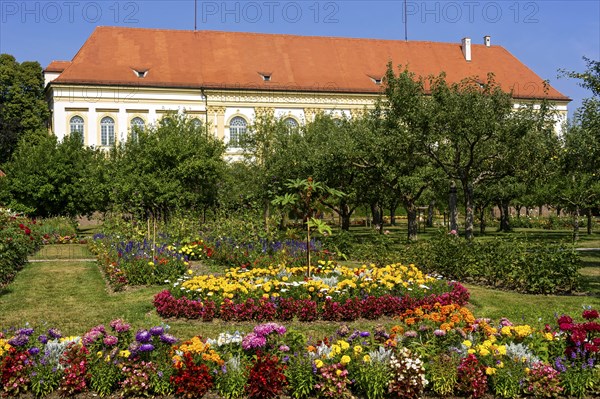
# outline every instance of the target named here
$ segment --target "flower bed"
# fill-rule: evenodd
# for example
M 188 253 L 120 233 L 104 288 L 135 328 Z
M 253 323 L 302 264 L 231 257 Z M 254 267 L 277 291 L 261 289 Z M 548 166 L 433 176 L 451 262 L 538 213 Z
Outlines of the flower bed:
M 167 325 L 135 330 L 123 320 L 113 320 L 108 327 L 98 325 L 79 337 L 63 337 L 59 330 L 51 329 L 37 335 L 32 327 L 15 330 L 7 337 L 0 335 L 0 391 L 4 397 L 14 397 L 28 391 L 37 396 L 44 396 L 56 391 L 65 396 L 88 392 L 103 396 L 118 392 L 121 397 L 163 395 L 200 398 L 209 392 L 224 398 L 275 398 L 285 394 L 297 399 L 313 397 L 348 398 L 413 398 L 456 395 L 479 398 L 489 394 L 502 398 L 529 397 L 597 397 L 600 392 L 600 367 L 597 362 L 600 345 L 600 327 L 597 310 L 586 309 L 578 321 L 566 314 L 539 330 L 527 325 L 515 325 L 505 318 L 497 322 L 476 318 L 461 305 L 433 303 L 406 309 L 389 332 L 380 326 L 371 331 L 352 331 L 342 323 L 335 335 L 309 342 L 302 334 L 287 330 L 285 326 L 273 322 L 258 325 L 248 332 L 223 333 L 211 340 L 197 336 L 183 342 L 169 334 Z
M 382 316 L 393 316 L 416 305 L 440 302 L 444 304 L 456 303 L 467 304 L 469 297 L 468 292 L 458 283 L 451 284 L 424 274 L 413 265 L 392 264 L 384 267 L 352 268 L 342 266 L 331 261 L 327 262 L 321 261 L 309 279 L 305 276 L 306 268 L 300 267 L 272 266 L 268 268 L 243 269 L 229 269 L 224 276 L 202 275 L 181 277 L 173 285 L 172 289 L 163 291 L 155 296 L 154 303 L 158 313 L 164 317 L 181 317 L 209 321 L 215 318 L 240 321 L 247 320 L 265 321 L 270 320 L 293 320 L 310 321 L 319 319 L 335 321 L 344 320 L 355 320 L 361 317 L 376 319 Z
M 41 244 L 41 239 L 40 235 L 37 231 L 36 221 L 14 213 L 8 210 L 0 208 L 0 287 L 10 283 L 14 278 L 17 272 L 23 268 L 27 261 L 27 256 L 35 252 Z
M 168 245 L 156 245 L 146 240 L 142 241 L 119 241 L 103 234 L 96 234 L 93 241 L 89 243 L 90 250 L 95 254 L 102 269 L 108 281 L 115 290 L 119 290 L 129 285 L 138 285 L 161 284 L 167 279 L 173 279 L 183 274 L 189 265 L 187 256 L 180 253 Z

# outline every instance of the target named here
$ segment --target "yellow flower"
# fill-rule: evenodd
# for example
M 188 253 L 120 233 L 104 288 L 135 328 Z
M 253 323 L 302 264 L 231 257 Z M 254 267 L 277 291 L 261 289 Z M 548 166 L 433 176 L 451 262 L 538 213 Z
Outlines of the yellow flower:
M 492 367 L 487 367 L 486 370 L 486 374 L 488 375 L 492 375 L 496 373 L 496 369 Z
M 339 376 L 341 375 L 342 371 L 343 370 L 337 369 L 336 371 L 336 375 Z
M 103 356 L 103 353 L 100 351 L 97 352 L 97 357 L 100 358 Z
M 315 360 L 315 365 L 317 368 L 321 368 L 323 366 L 323 362 L 319 359 Z
M 349 343 L 345 341 L 338 341 L 338 342 L 340 345 L 342 349 L 343 350 L 347 350 L 349 347 Z
M 490 351 L 487 349 L 483 347 L 481 349 L 480 347 L 479 354 L 482 356 L 486 356 L 490 354 Z
M 477 352 L 473 349 L 468 349 L 467 353 L 469 354 L 473 354 Z
M 131 354 L 129 350 L 122 350 L 120 351 L 119 352 L 119 356 L 123 358 L 128 358 Z
M 496 350 L 499 355 L 506 355 L 506 346 L 504 345 L 500 345 L 498 346 L 497 346 Z
M 194 274 L 192 273 L 194 272 L 190 269 L 188 269 L 187 273 L 190 275 Z
M 549 341 L 555 340 L 554 339 L 554 337 L 552 333 L 548 332 L 544 334 L 545 339 Z
M 471 348 L 472 344 L 471 342 L 472 341 L 466 340 L 462 342 L 463 345 L 468 348 Z
M 344 365 L 348 364 L 351 360 L 350 356 L 346 355 L 342 356 L 342 357 L 340 361 L 341 364 Z
M 358 345 L 354 347 L 354 353 L 357 355 L 361 353 L 362 353 L 363 349 L 362 346 Z
M 371 362 L 371 358 L 369 354 L 365 354 L 367 355 L 364 355 L 363 360 L 363 362 L 368 363 L 366 362 Z

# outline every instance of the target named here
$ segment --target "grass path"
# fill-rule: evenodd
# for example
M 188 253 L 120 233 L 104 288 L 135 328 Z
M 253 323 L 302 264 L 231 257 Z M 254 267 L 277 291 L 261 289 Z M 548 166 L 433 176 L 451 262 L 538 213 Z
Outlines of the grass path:
M 95 262 L 77 260 L 71 257 L 91 258 L 84 246 L 75 249 L 64 246 L 47 249 L 56 252 L 54 259 L 29 264 L 17 276 L 14 282 L 0 292 L 0 331 L 12 327 L 23 327 L 27 321 L 34 327 L 46 328 L 57 327 L 67 334 L 81 334 L 93 326 L 117 318 L 123 318 L 138 328 L 159 325 L 162 321 L 155 313 L 152 304 L 152 297 L 163 288 L 155 286 L 132 289 L 117 293 L 109 292 Z M 537 325 L 552 321 L 555 314 L 569 313 L 576 314 L 586 305 L 600 308 L 600 260 L 597 256 L 585 255 L 584 260 L 586 267 L 581 271 L 585 278 L 585 287 L 595 296 L 547 296 L 525 295 L 488 289 L 475 286 L 468 286 L 471 293 L 472 310 L 476 317 L 489 317 L 496 320 L 502 317 L 508 317 L 515 322 Z M 169 320 L 172 332 L 178 336 L 187 338 L 196 335 L 215 337 L 220 331 L 249 331 L 256 323 L 226 323 L 219 320 L 208 323 L 195 321 Z M 335 331 L 340 325 L 328 322 L 306 323 L 285 323 L 310 337 L 322 337 Z M 371 329 L 376 323 L 389 327 L 395 324 L 393 319 L 383 319 L 376 322 L 362 320 L 349 324 L 350 328 Z M 39 254 L 33 258 L 40 260 Z

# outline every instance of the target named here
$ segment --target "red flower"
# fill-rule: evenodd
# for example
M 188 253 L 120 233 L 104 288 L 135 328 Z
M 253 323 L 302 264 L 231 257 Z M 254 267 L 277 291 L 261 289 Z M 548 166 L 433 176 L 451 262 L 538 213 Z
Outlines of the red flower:
M 583 317 L 584 318 L 588 320 L 592 320 L 596 319 L 600 317 L 600 315 L 598 311 L 594 309 L 588 309 L 590 310 L 585 310 L 582 315 Z
M 574 321 L 573 320 L 570 316 L 566 315 L 562 315 L 558 320 L 557 322 L 559 325 L 564 324 L 570 324 Z

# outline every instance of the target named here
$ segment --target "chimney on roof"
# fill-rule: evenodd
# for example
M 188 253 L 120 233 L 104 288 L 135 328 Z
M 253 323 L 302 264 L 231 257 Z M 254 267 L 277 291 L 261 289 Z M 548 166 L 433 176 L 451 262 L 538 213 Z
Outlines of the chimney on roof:
M 464 57 L 467 62 L 471 62 L 471 39 L 468 37 L 466 37 L 462 39 L 462 50 Z
M 489 35 L 485 35 L 484 38 L 484 43 L 486 47 L 490 47 L 491 45 L 491 36 Z

